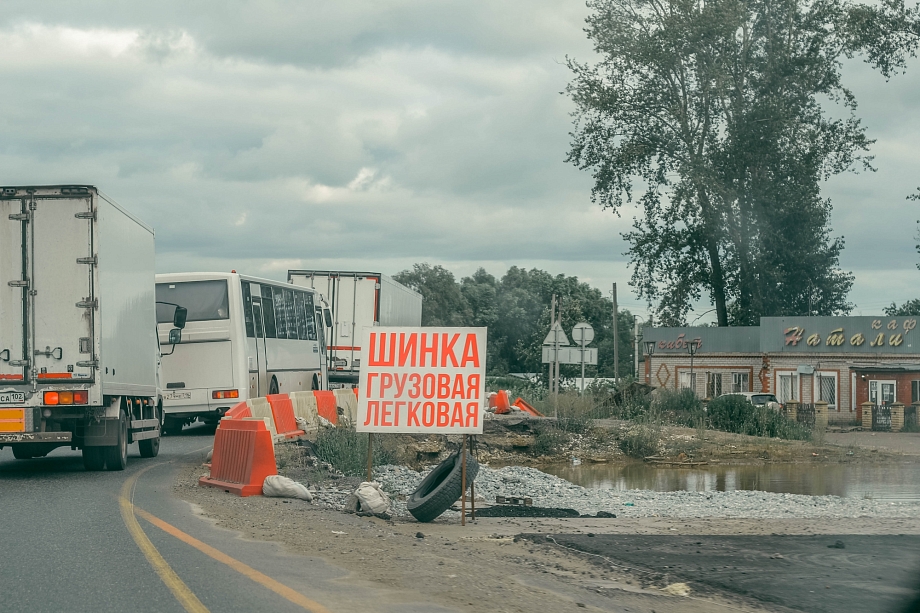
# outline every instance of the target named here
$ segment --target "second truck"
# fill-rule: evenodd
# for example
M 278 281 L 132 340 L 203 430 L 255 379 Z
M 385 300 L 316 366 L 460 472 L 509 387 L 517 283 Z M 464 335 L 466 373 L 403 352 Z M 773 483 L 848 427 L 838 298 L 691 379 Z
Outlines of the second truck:
M 356 387 L 359 381 L 360 365 L 360 339 L 364 327 L 381 326 L 397 326 L 416 327 L 421 325 L 422 309 L 422 295 L 379 272 L 334 271 L 324 270 L 288 270 L 288 283 L 315 289 L 329 305 L 331 320 L 328 324 L 326 343 L 326 352 L 329 387 Z

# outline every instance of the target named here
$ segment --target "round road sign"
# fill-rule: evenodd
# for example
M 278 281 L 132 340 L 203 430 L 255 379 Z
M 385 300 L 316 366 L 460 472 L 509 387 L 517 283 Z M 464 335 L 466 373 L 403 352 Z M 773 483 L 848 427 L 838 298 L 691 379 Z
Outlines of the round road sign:
M 572 338 L 575 344 L 580 345 L 587 345 L 591 343 L 595 335 L 592 326 L 587 323 L 583 322 L 575 325 L 572 331 Z

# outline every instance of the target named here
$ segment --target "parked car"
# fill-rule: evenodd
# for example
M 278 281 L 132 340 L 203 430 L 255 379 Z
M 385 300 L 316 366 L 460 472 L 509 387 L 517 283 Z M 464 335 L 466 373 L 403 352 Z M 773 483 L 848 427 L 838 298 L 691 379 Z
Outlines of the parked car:
M 723 396 L 733 395 L 742 396 L 748 400 L 753 406 L 766 406 L 775 410 L 779 410 L 783 407 L 775 395 L 771 393 L 759 392 L 733 392 L 724 394 Z

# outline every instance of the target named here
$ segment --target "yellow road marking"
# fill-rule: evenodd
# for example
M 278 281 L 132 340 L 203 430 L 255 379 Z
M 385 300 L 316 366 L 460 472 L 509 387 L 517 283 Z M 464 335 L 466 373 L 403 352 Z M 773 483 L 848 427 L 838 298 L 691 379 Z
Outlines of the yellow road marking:
M 135 507 L 131 501 L 133 488 L 139 476 L 154 466 L 152 465 L 140 471 L 127 480 L 122 487 L 119 498 L 119 502 L 122 518 L 129 532 L 139 548 L 153 567 L 163 582 L 188 613 L 209 613 L 209 611 L 172 569 L 146 535 L 138 523 L 134 513 Z
M 135 508 L 135 512 L 150 523 L 178 539 L 195 548 L 212 558 L 232 568 L 252 580 L 260 584 L 291 602 L 313 613 L 331 613 L 324 606 L 304 596 L 298 592 L 226 554 L 208 545 L 140 508 Z

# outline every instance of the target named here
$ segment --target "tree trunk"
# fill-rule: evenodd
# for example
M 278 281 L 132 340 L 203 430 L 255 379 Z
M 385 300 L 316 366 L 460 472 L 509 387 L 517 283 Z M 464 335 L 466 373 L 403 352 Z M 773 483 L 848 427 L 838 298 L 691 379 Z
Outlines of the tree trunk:
M 713 236 L 709 236 L 706 240 L 711 269 L 710 280 L 710 284 L 711 294 L 716 306 L 718 326 L 723 327 L 728 326 L 724 274 L 721 263 L 717 242 Z

